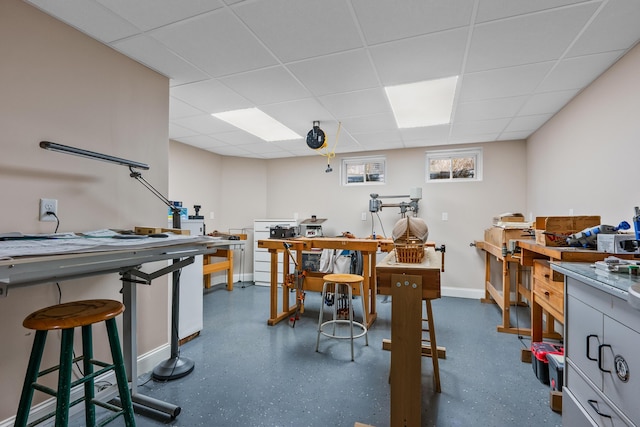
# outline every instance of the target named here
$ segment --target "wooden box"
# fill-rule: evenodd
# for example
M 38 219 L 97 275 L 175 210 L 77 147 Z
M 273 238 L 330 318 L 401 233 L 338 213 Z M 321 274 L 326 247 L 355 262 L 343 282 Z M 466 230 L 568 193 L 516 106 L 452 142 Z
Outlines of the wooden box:
M 526 239 L 530 236 L 522 229 L 514 229 L 498 227 L 492 227 L 485 230 L 484 235 L 484 241 L 494 246 L 501 248 L 506 245 L 508 248 L 509 244 L 509 240 L 517 240 Z
M 536 243 L 545 246 L 559 247 L 568 246 L 566 239 L 569 235 L 583 230 L 590 227 L 600 225 L 601 221 L 600 216 L 552 216 L 550 217 L 536 217 L 535 226 L 535 231 Z

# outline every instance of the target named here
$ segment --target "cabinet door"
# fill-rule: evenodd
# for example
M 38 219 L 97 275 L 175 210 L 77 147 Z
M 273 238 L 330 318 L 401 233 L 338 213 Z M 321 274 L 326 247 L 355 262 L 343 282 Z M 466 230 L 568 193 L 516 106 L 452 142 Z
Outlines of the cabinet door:
M 637 357 L 640 347 L 640 334 L 605 315 L 604 320 L 604 331 L 605 343 L 611 347 L 604 347 L 602 352 L 603 360 L 603 368 L 611 372 L 603 374 L 604 378 L 603 393 L 636 424 L 640 423 L 640 407 L 638 397 L 640 393 L 640 362 Z
M 567 314 L 566 312 L 567 324 L 571 326 L 565 337 L 566 343 L 566 357 L 571 359 L 592 382 L 600 389 L 602 389 L 602 375 L 598 365 L 598 350 L 600 345 L 603 344 L 603 314 L 572 295 L 570 290 L 567 299 Z

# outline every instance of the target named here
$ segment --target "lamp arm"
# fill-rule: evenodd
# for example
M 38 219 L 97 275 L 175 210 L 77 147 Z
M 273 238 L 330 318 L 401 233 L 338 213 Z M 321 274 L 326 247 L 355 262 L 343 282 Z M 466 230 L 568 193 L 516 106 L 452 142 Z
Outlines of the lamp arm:
M 180 213 L 180 208 L 175 206 L 161 193 L 147 181 L 144 178 L 140 172 L 136 171 L 130 166 L 130 177 L 134 178 L 150 191 L 166 205 L 172 210 L 173 228 L 179 229 L 181 228 Z

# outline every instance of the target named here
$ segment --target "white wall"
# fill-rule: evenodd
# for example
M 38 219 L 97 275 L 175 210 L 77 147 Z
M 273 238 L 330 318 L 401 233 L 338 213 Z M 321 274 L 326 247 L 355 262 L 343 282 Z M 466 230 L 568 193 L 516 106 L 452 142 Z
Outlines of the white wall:
M 640 187 L 635 185 L 638 181 L 640 150 L 640 55 L 640 46 L 636 46 L 532 136 L 527 142 L 527 210 L 538 216 L 549 215 L 568 215 L 570 208 L 577 215 L 601 215 L 603 223 L 617 225 L 622 219 L 630 222 L 635 206 L 640 206 Z
M 166 214 L 152 194 L 130 178 L 128 168 L 44 150 L 37 144 L 43 139 L 148 163 L 152 167 L 144 176 L 162 192 L 167 190 L 168 103 L 169 89 L 168 80 L 107 47 L 18 0 L 2 0 L 0 4 L 0 154 L 0 185 L 3 199 L 0 226 L 0 232 L 20 231 L 27 233 L 54 232 L 56 222 L 38 222 L 38 205 L 40 197 L 57 199 L 59 204 L 60 231 L 85 231 L 106 228 L 130 228 L 136 225 L 159 224 L 166 220 Z M 15 414 L 33 339 L 33 334 L 22 326 L 22 320 L 31 312 L 58 302 L 91 298 L 120 298 L 121 283 L 117 274 L 60 283 L 61 296 L 54 283 L 10 290 L 7 297 L 0 299 L 0 420 L 8 419 Z M 168 343 L 168 294 L 166 281 L 139 289 L 139 352 L 144 353 Z M 47 344 L 43 366 L 54 365 L 59 354 L 59 340 L 53 332 Z M 100 327 L 95 339 L 97 357 L 106 356 L 108 345 Z

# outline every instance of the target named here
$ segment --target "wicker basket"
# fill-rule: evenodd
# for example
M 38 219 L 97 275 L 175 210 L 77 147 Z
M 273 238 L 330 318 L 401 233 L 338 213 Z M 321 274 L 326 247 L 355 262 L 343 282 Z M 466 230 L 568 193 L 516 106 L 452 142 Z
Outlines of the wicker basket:
M 394 240 L 394 244 L 396 256 L 396 261 L 400 263 L 421 263 L 424 257 L 424 250 L 425 246 L 423 241 L 412 234 L 407 223 L 407 227 L 404 235 Z

